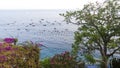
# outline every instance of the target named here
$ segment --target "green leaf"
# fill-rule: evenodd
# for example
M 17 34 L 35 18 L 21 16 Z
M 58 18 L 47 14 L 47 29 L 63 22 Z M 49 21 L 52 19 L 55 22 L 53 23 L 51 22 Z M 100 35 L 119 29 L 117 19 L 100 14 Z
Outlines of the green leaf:
M 96 62 L 93 56 L 89 54 L 85 54 L 84 56 L 87 61 L 93 64 Z

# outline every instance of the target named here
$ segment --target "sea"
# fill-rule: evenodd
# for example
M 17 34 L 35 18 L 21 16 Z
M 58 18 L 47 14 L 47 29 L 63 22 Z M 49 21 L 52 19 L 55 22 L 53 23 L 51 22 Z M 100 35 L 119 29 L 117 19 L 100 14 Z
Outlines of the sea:
M 0 39 L 8 38 L 12 37 L 13 38 L 18 38 L 18 43 L 21 43 L 25 41 L 32 41 L 36 43 L 40 43 L 44 45 L 46 47 L 41 47 L 40 53 L 40 57 L 41 59 L 54 56 L 55 54 L 59 54 L 65 51 L 71 51 L 71 46 L 74 41 L 74 32 L 77 30 L 78 26 L 70 23 L 68 23 L 64 21 L 64 17 L 59 15 L 60 14 L 67 13 L 65 12 L 70 10 L 0 10 Z

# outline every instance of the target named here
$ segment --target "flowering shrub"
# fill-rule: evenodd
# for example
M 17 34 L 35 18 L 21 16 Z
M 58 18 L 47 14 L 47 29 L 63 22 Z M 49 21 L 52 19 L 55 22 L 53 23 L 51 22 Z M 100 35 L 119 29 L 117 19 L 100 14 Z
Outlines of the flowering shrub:
M 70 55 L 70 53 L 65 51 L 64 53 L 54 55 L 52 58 L 45 58 L 45 59 L 41 61 L 41 64 L 42 68 L 76 68 L 77 64 L 77 63 L 73 57 L 73 56 Z
M 43 59 L 40 63 L 41 64 L 41 68 L 86 68 L 83 66 L 85 66 L 84 62 L 79 61 L 81 62 L 79 62 L 75 60 L 75 59 L 69 52 L 65 51 L 64 53 L 54 55 L 52 58 L 47 58 Z
M 3 40 L 5 41 L 1 43 L 0 44 L 0 68 L 40 68 L 39 65 L 39 54 L 40 50 L 38 46 L 39 45 L 31 44 L 30 44 L 19 46 L 13 44 L 11 44 L 15 42 L 15 39 L 11 38 L 7 38 Z
M 69 52 L 63 52 L 65 53 L 57 54 L 50 59 L 51 68 L 75 68 L 77 64 L 77 63 L 74 58 L 75 57 L 71 56 Z
M 15 41 L 15 39 L 13 38 L 6 38 L 5 37 L 4 42 L 9 43 L 14 43 Z

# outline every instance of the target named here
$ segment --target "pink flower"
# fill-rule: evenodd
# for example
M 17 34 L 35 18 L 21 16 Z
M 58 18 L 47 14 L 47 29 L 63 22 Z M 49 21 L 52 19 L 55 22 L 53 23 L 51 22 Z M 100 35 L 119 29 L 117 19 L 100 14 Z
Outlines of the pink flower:
M 11 46 L 7 46 L 6 48 L 5 46 L 5 50 L 11 50 L 12 49 Z
M 62 53 L 60 54 L 63 56 L 66 54 Z
M 0 42 L 0 46 L 2 46 L 4 44 Z
M 3 62 L 7 61 L 7 57 L 3 55 L 4 56 L 0 56 L 0 62 Z
M 15 39 L 13 38 L 6 38 L 5 37 L 4 42 L 9 43 L 14 43 L 15 41 Z

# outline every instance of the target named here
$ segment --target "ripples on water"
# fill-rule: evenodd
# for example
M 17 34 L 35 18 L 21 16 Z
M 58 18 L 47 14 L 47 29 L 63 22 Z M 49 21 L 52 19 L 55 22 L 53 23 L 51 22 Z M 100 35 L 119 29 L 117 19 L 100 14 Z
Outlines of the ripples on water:
M 68 24 L 62 21 L 65 19 L 61 16 L 59 16 L 59 13 L 65 13 L 65 10 L 33 10 L 35 11 L 31 10 L 1 10 L 0 13 L 0 34 L 1 38 L 11 37 L 15 37 L 19 39 L 19 42 L 24 42 L 22 41 L 30 40 L 34 42 L 39 42 L 48 47 L 49 48 L 46 48 L 42 47 L 41 54 L 41 58 L 52 56 L 55 54 L 60 53 L 67 50 L 70 51 L 72 42 L 73 42 L 73 40 L 74 32 L 77 28 L 78 27 L 72 24 Z

